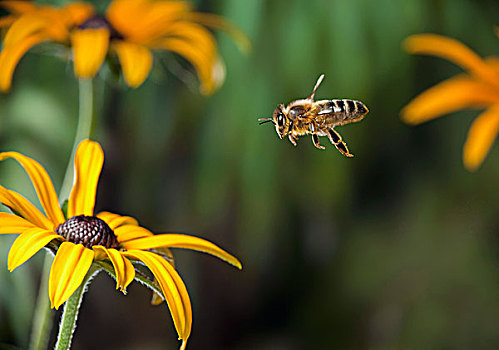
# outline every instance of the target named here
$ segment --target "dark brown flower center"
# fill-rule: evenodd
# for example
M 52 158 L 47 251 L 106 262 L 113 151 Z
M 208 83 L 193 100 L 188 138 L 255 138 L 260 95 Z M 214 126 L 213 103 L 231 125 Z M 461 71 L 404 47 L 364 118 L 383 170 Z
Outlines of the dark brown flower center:
M 68 241 L 77 244 L 81 244 L 87 248 L 91 248 L 92 246 L 99 245 L 109 248 L 118 248 L 118 243 L 117 238 L 112 229 L 107 224 L 107 223 L 97 217 L 80 215 L 70 218 L 56 228 L 55 232 L 63 237 Z
M 122 40 L 123 36 L 118 32 L 104 16 L 98 15 L 96 15 L 89 18 L 77 27 L 80 29 L 108 29 L 110 33 L 110 39 L 118 39 Z

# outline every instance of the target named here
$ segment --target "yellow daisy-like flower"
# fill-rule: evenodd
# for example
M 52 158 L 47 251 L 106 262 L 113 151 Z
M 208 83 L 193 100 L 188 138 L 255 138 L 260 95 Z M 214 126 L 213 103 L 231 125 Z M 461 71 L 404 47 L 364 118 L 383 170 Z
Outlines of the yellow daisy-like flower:
M 471 171 L 476 170 L 483 161 L 493 144 L 499 130 L 499 59 L 495 57 L 490 57 L 484 60 L 463 44 L 453 39 L 433 34 L 421 34 L 408 37 L 403 44 L 404 48 L 410 53 L 431 55 L 447 59 L 466 69 L 469 73 L 460 75 L 440 83 L 424 92 L 415 98 L 406 106 L 402 109 L 401 114 L 403 120 L 411 124 L 418 124 L 464 108 L 485 108 L 484 112 L 477 117 L 471 125 L 463 151 L 463 161 L 466 168 Z
M 42 6 L 23 1 L 2 1 L 0 5 L 9 10 L 13 14 L 0 19 L 0 27 L 8 27 L 0 57 L 0 89 L 7 92 L 10 88 L 13 72 L 19 61 L 26 52 L 36 44 L 49 41 L 71 46 L 75 75 L 81 78 L 90 78 L 95 75 L 108 55 L 118 58 L 125 81 L 130 87 L 139 87 L 149 75 L 153 61 L 152 50 L 168 50 L 181 56 L 191 63 L 197 72 L 201 85 L 201 93 L 211 93 L 221 84 L 224 78 L 223 64 L 217 52 L 216 42 L 212 34 L 202 24 L 227 31 L 235 36 L 236 40 L 245 46 L 247 38 L 222 18 L 211 14 L 193 12 L 191 4 L 181 1 L 147 0 L 113 0 L 103 15 L 97 14 L 91 3 L 81 2 L 73 2 L 59 8 L 46 5 Z
M 38 251 L 50 244 L 56 251 L 49 278 L 49 295 L 52 307 L 59 308 L 82 283 L 93 262 L 110 261 L 114 267 L 117 285 L 123 291 L 135 278 L 135 269 L 131 262 L 141 262 L 149 268 L 162 291 L 171 313 L 179 338 L 186 342 L 191 332 L 192 316 L 191 304 L 185 285 L 173 266 L 164 256 L 169 253 L 168 248 L 182 248 L 200 251 L 211 254 L 241 269 L 241 264 L 237 259 L 212 243 L 197 237 L 179 234 L 155 234 L 140 226 L 134 218 L 106 212 L 101 212 L 94 216 L 94 207 L 97 185 L 104 159 L 100 144 L 86 140 L 80 143 L 75 156 L 75 181 L 68 202 L 66 218 L 58 203 L 58 199 L 49 176 L 43 167 L 36 161 L 16 152 L 8 152 L 0 153 L 0 161 L 10 158 L 14 159 L 22 165 L 31 179 L 45 213 L 45 215 L 21 195 L 0 185 L 0 202 L 12 210 L 13 214 L 0 212 L 0 234 L 19 234 L 9 251 L 8 260 L 8 269 L 12 271 L 32 257 Z

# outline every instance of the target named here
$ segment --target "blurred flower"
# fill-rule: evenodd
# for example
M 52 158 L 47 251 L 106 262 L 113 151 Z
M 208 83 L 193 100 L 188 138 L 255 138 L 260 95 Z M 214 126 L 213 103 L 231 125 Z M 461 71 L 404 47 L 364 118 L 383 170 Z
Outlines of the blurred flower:
M 484 112 L 477 117 L 471 125 L 463 151 L 463 161 L 466 168 L 471 171 L 476 170 L 483 161 L 493 144 L 499 129 L 499 59 L 495 57 L 490 57 L 484 60 L 463 44 L 453 39 L 433 34 L 421 34 L 408 37 L 403 44 L 404 48 L 410 53 L 431 55 L 441 57 L 450 60 L 468 71 L 468 74 L 462 74 L 440 83 L 424 92 L 415 98 L 401 110 L 401 118 L 409 124 L 418 124 L 464 108 L 486 108 Z
M 0 54 L 0 90 L 7 91 L 10 89 L 12 77 L 15 68 L 20 60 L 29 49 L 38 44 L 43 42 L 52 41 L 69 44 L 70 33 L 73 28 L 76 28 L 83 23 L 85 19 L 93 15 L 94 10 L 91 4 L 82 2 L 71 3 L 61 8 L 57 8 L 46 5 L 37 5 L 33 3 L 25 1 L 2 1 L 0 5 L 10 11 L 11 15 L 0 19 L 0 26 L 8 28 L 3 43 L 3 48 Z
M 11 158 L 19 162 L 27 172 L 34 186 L 44 210 L 45 215 L 18 193 L 0 186 L 0 202 L 12 210 L 13 214 L 0 212 L 0 234 L 20 234 L 13 243 L 8 256 L 8 269 L 12 271 L 25 262 L 44 247 L 50 247 L 56 254 L 51 268 L 49 283 L 49 295 L 52 307 L 59 308 L 72 294 L 79 287 L 94 261 L 109 260 L 114 267 L 117 283 L 116 287 L 123 291 L 135 278 L 135 269 L 132 263 L 140 261 L 149 268 L 160 287 L 170 310 L 179 338 L 186 342 L 190 334 L 192 321 L 192 313 L 190 301 L 185 285 L 173 266 L 165 257 L 171 256 L 168 248 L 182 248 L 196 250 L 211 254 L 239 268 L 241 264 L 237 259 L 212 243 L 197 237 L 179 234 L 155 234 L 140 226 L 134 218 L 106 212 L 102 212 L 94 216 L 94 209 L 96 190 L 104 158 L 100 144 L 87 140 L 80 143 L 75 158 L 75 181 L 67 206 L 67 220 L 58 204 L 58 199 L 49 176 L 43 167 L 32 159 L 15 152 L 0 153 L 0 161 Z
M 31 47 L 42 42 L 54 41 L 71 47 L 74 66 L 75 75 L 81 78 L 90 78 L 95 75 L 108 55 L 118 58 L 125 81 L 130 87 L 138 87 L 144 82 L 151 70 L 153 59 L 152 50 L 168 50 L 181 56 L 191 63 L 197 72 L 203 93 L 211 93 L 224 81 L 224 70 L 222 61 L 218 55 L 216 42 L 213 35 L 203 25 L 228 31 L 240 45 L 248 45 L 246 36 L 219 16 L 193 12 L 190 4 L 182 1 L 144 0 L 113 0 L 103 15 L 97 14 L 91 3 L 81 2 L 72 2 L 60 8 L 46 5 L 42 6 L 23 1 L 4 1 L 0 4 L 13 14 L 0 19 L 0 26 L 8 27 L 4 42 L 4 47 L 0 57 L 0 89 L 6 91 L 10 89 L 13 71 L 21 58 Z

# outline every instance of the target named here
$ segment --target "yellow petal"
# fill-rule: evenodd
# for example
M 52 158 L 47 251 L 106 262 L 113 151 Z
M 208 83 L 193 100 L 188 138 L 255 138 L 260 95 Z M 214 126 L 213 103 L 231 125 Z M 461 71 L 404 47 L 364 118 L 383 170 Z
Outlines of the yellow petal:
M 35 227 L 34 224 L 16 215 L 8 213 L 0 212 L 0 234 L 18 234 L 24 232 L 29 229 Z
M 125 225 L 115 228 L 114 232 L 117 237 L 119 243 L 121 244 L 130 240 L 152 236 L 154 234 L 144 227 L 133 225 Z
M 471 171 L 475 171 L 481 164 L 492 146 L 499 131 L 499 103 L 490 107 L 474 120 L 470 128 L 467 139 L 464 146 L 463 153 L 463 161 L 466 168 Z
M 112 213 L 110 212 L 105 211 L 98 213 L 97 216 L 98 217 L 103 220 L 109 225 L 109 222 L 114 219 L 120 216 L 119 214 Z
M 138 87 L 145 81 L 152 67 L 153 57 L 149 49 L 143 46 L 123 41 L 117 41 L 113 46 L 113 50 L 115 50 L 118 56 L 126 83 L 132 87 Z
M 103 62 L 108 51 L 110 32 L 106 29 L 85 29 L 83 30 L 76 30 L 71 33 L 71 40 L 73 51 L 75 75 L 81 78 L 91 78 L 96 74 Z
M 403 120 L 408 123 L 413 124 L 417 124 L 422 123 L 451 112 L 466 108 L 482 108 L 490 104 L 499 102 L 499 94 L 490 89 L 487 85 L 467 76 L 462 75 L 447 80 L 438 84 L 422 93 L 416 97 L 406 106 L 402 109 L 401 114 Z
M 174 258 L 174 257 L 170 249 L 165 247 L 158 247 L 160 248 L 156 248 L 149 250 L 161 256 L 167 260 L 173 267 L 175 267 Z
M 129 216 L 123 216 L 116 214 L 108 212 L 101 212 L 96 216 L 98 217 L 107 223 L 109 227 L 113 230 L 120 226 L 128 224 L 133 225 L 138 225 L 138 221 L 134 218 Z
M 140 238 L 122 243 L 122 244 L 127 250 L 134 249 L 149 249 L 161 247 L 190 249 L 207 253 L 215 256 L 235 266 L 241 270 L 242 266 L 238 259 L 223 250 L 214 244 L 201 238 L 180 234 L 158 234 L 150 237 Z
M 150 251 L 159 255 L 162 257 L 175 268 L 175 264 L 173 255 L 170 249 L 162 247 L 160 248 L 151 249 Z M 163 300 L 162 296 L 154 291 L 153 290 L 152 295 L 151 304 L 156 306 L 160 304 L 164 301 Z M 154 282 L 157 283 L 157 279 L 154 279 Z
M 8 47 L 4 46 L 4 49 L 0 53 L 0 91 L 6 92 L 10 90 L 11 86 L 12 77 L 16 66 L 20 60 L 24 55 L 30 48 L 46 39 L 43 35 L 35 34 L 23 39 L 16 43 Z
M 75 181 L 68 202 L 68 218 L 79 215 L 93 216 L 97 186 L 104 159 L 103 151 L 99 144 L 88 140 L 84 140 L 79 145 L 75 155 Z
M 176 330 L 180 338 L 186 342 L 190 334 L 192 322 L 192 313 L 190 299 L 183 281 L 173 267 L 163 258 L 153 253 L 139 250 L 133 250 L 122 253 L 125 255 L 143 262 L 151 271 L 158 281 L 173 318 Z
M 58 250 L 52 265 L 49 282 L 49 295 L 51 302 L 51 307 L 58 309 L 74 292 L 81 284 L 91 265 L 94 257 L 94 251 L 86 248 L 80 244 L 75 244 L 68 242 L 63 242 Z
M 487 66 L 483 59 L 463 44 L 455 39 L 433 34 L 420 34 L 410 36 L 403 42 L 403 46 L 409 53 L 431 55 L 443 58 L 453 62 L 468 70 L 478 77 L 499 88 L 499 75 Z
M 38 195 L 41 204 L 44 209 L 47 216 L 56 226 L 65 221 L 64 216 L 59 206 L 57 194 L 56 193 L 52 182 L 48 174 L 41 164 L 30 158 L 16 152 L 4 152 L 0 154 L 0 161 L 10 158 L 13 158 L 21 164 L 29 176 Z
M 131 42 L 142 44 L 147 44 L 154 40 L 158 39 L 173 21 L 184 15 L 191 7 L 189 3 L 181 1 L 165 1 L 143 0 L 115 0 L 109 6 L 106 13 L 106 17 L 115 29 Z
M 54 230 L 54 224 L 47 218 L 35 207 L 25 198 L 21 195 L 13 191 L 7 189 L 0 185 L 0 202 L 4 205 L 30 222 L 39 227 L 44 228 L 48 230 Z
M 121 291 L 125 291 L 127 286 L 132 282 L 135 276 L 135 270 L 131 262 L 118 251 L 115 249 L 108 249 L 102 246 L 93 246 L 92 249 L 97 253 L 104 253 L 105 258 L 108 258 L 112 263 L 114 267 L 116 276 L 116 283 L 117 281 L 116 289 L 121 287 Z
M 36 227 L 28 230 L 21 234 L 14 242 L 9 252 L 8 259 L 8 268 L 11 272 L 29 259 L 41 249 L 54 239 L 58 239 L 62 240 L 63 238 L 52 231 L 47 230 Z

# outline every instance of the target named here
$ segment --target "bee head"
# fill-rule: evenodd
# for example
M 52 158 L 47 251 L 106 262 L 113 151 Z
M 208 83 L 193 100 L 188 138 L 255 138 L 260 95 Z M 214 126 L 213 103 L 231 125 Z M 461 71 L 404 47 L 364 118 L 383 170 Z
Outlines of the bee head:
M 262 118 L 258 119 L 260 125 L 264 123 L 271 122 L 275 125 L 276 131 L 278 135 L 281 139 L 287 135 L 289 131 L 290 122 L 289 118 L 287 118 L 284 105 L 280 103 L 276 108 L 273 113 L 272 118 Z
M 278 134 L 281 139 L 285 136 L 287 135 L 288 128 L 289 124 L 289 120 L 286 116 L 285 112 L 284 111 L 285 108 L 283 104 L 279 104 L 276 108 L 273 113 L 273 115 L 272 120 L 275 126 L 277 134 Z

